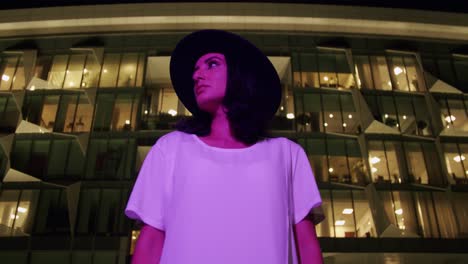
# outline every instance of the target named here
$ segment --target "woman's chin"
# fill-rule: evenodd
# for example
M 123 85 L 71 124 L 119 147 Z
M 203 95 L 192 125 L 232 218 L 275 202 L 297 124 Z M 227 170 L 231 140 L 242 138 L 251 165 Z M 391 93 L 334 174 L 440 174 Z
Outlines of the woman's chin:
M 211 101 L 207 101 L 203 100 L 204 101 L 197 101 L 199 108 L 204 111 L 209 113 L 213 113 L 216 112 L 219 107 L 220 107 L 221 103 L 219 103 Z

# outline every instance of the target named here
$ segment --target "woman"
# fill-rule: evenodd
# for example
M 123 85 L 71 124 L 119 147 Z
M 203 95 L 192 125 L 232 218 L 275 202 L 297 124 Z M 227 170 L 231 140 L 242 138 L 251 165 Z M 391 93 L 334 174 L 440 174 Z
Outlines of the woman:
M 176 126 L 177 130 L 162 136 L 151 149 L 141 169 L 125 211 L 128 217 L 144 222 L 134 251 L 133 263 L 167 263 L 171 264 L 204 263 L 263 263 L 267 264 L 300 263 L 322 263 L 322 258 L 312 219 L 307 216 L 310 210 L 321 206 L 321 200 L 307 156 L 301 146 L 284 137 L 272 138 L 267 131 L 270 122 L 278 108 L 281 100 L 281 87 L 279 78 L 273 66 L 266 56 L 251 43 L 237 35 L 219 30 L 201 30 L 188 35 L 178 43 L 171 57 L 170 69 L 171 79 L 178 97 L 192 114 L 191 118 L 179 122 Z M 298 244 L 299 260 L 294 259 L 295 243 Z M 293 234 L 295 239 L 288 239 Z

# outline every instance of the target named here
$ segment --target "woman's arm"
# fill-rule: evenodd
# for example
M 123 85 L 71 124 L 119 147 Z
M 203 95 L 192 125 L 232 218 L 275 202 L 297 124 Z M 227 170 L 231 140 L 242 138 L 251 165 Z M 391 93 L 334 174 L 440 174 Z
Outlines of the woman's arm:
M 297 248 L 299 255 L 299 260 L 301 264 L 322 264 L 323 260 L 321 250 L 318 239 L 316 233 L 314 224 L 308 219 L 306 218 L 294 226 Z
M 132 259 L 132 264 L 155 263 L 159 263 L 161 256 L 164 243 L 165 236 L 165 232 L 155 228 L 149 225 L 144 224 L 140 232 L 135 248 Z

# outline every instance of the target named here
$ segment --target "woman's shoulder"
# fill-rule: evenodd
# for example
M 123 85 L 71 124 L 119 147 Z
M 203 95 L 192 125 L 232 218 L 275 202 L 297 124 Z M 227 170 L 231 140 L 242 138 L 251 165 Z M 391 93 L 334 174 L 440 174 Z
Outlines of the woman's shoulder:
M 187 138 L 190 134 L 176 130 L 165 134 L 159 137 L 154 145 L 162 149 L 173 148 L 175 143 L 176 144 Z
M 278 144 L 285 147 L 295 150 L 299 147 L 300 149 L 301 145 L 300 145 L 296 142 L 286 137 L 278 136 L 279 137 L 274 137 L 264 138 L 271 144 Z

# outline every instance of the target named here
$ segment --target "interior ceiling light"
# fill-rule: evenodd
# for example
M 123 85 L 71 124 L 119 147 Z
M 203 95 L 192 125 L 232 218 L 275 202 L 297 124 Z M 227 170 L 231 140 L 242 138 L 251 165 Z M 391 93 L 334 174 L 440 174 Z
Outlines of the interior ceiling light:
M 446 122 L 452 122 L 456 120 L 456 117 L 452 115 L 448 116 L 446 116 L 445 119 Z
M 395 75 L 398 75 L 402 73 L 404 71 L 399 67 L 398 66 L 394 68 L 394 71 Z
M 345 220 L 338 220 L 335 222 L 335 226 L 343 226 L 345 224 Z

